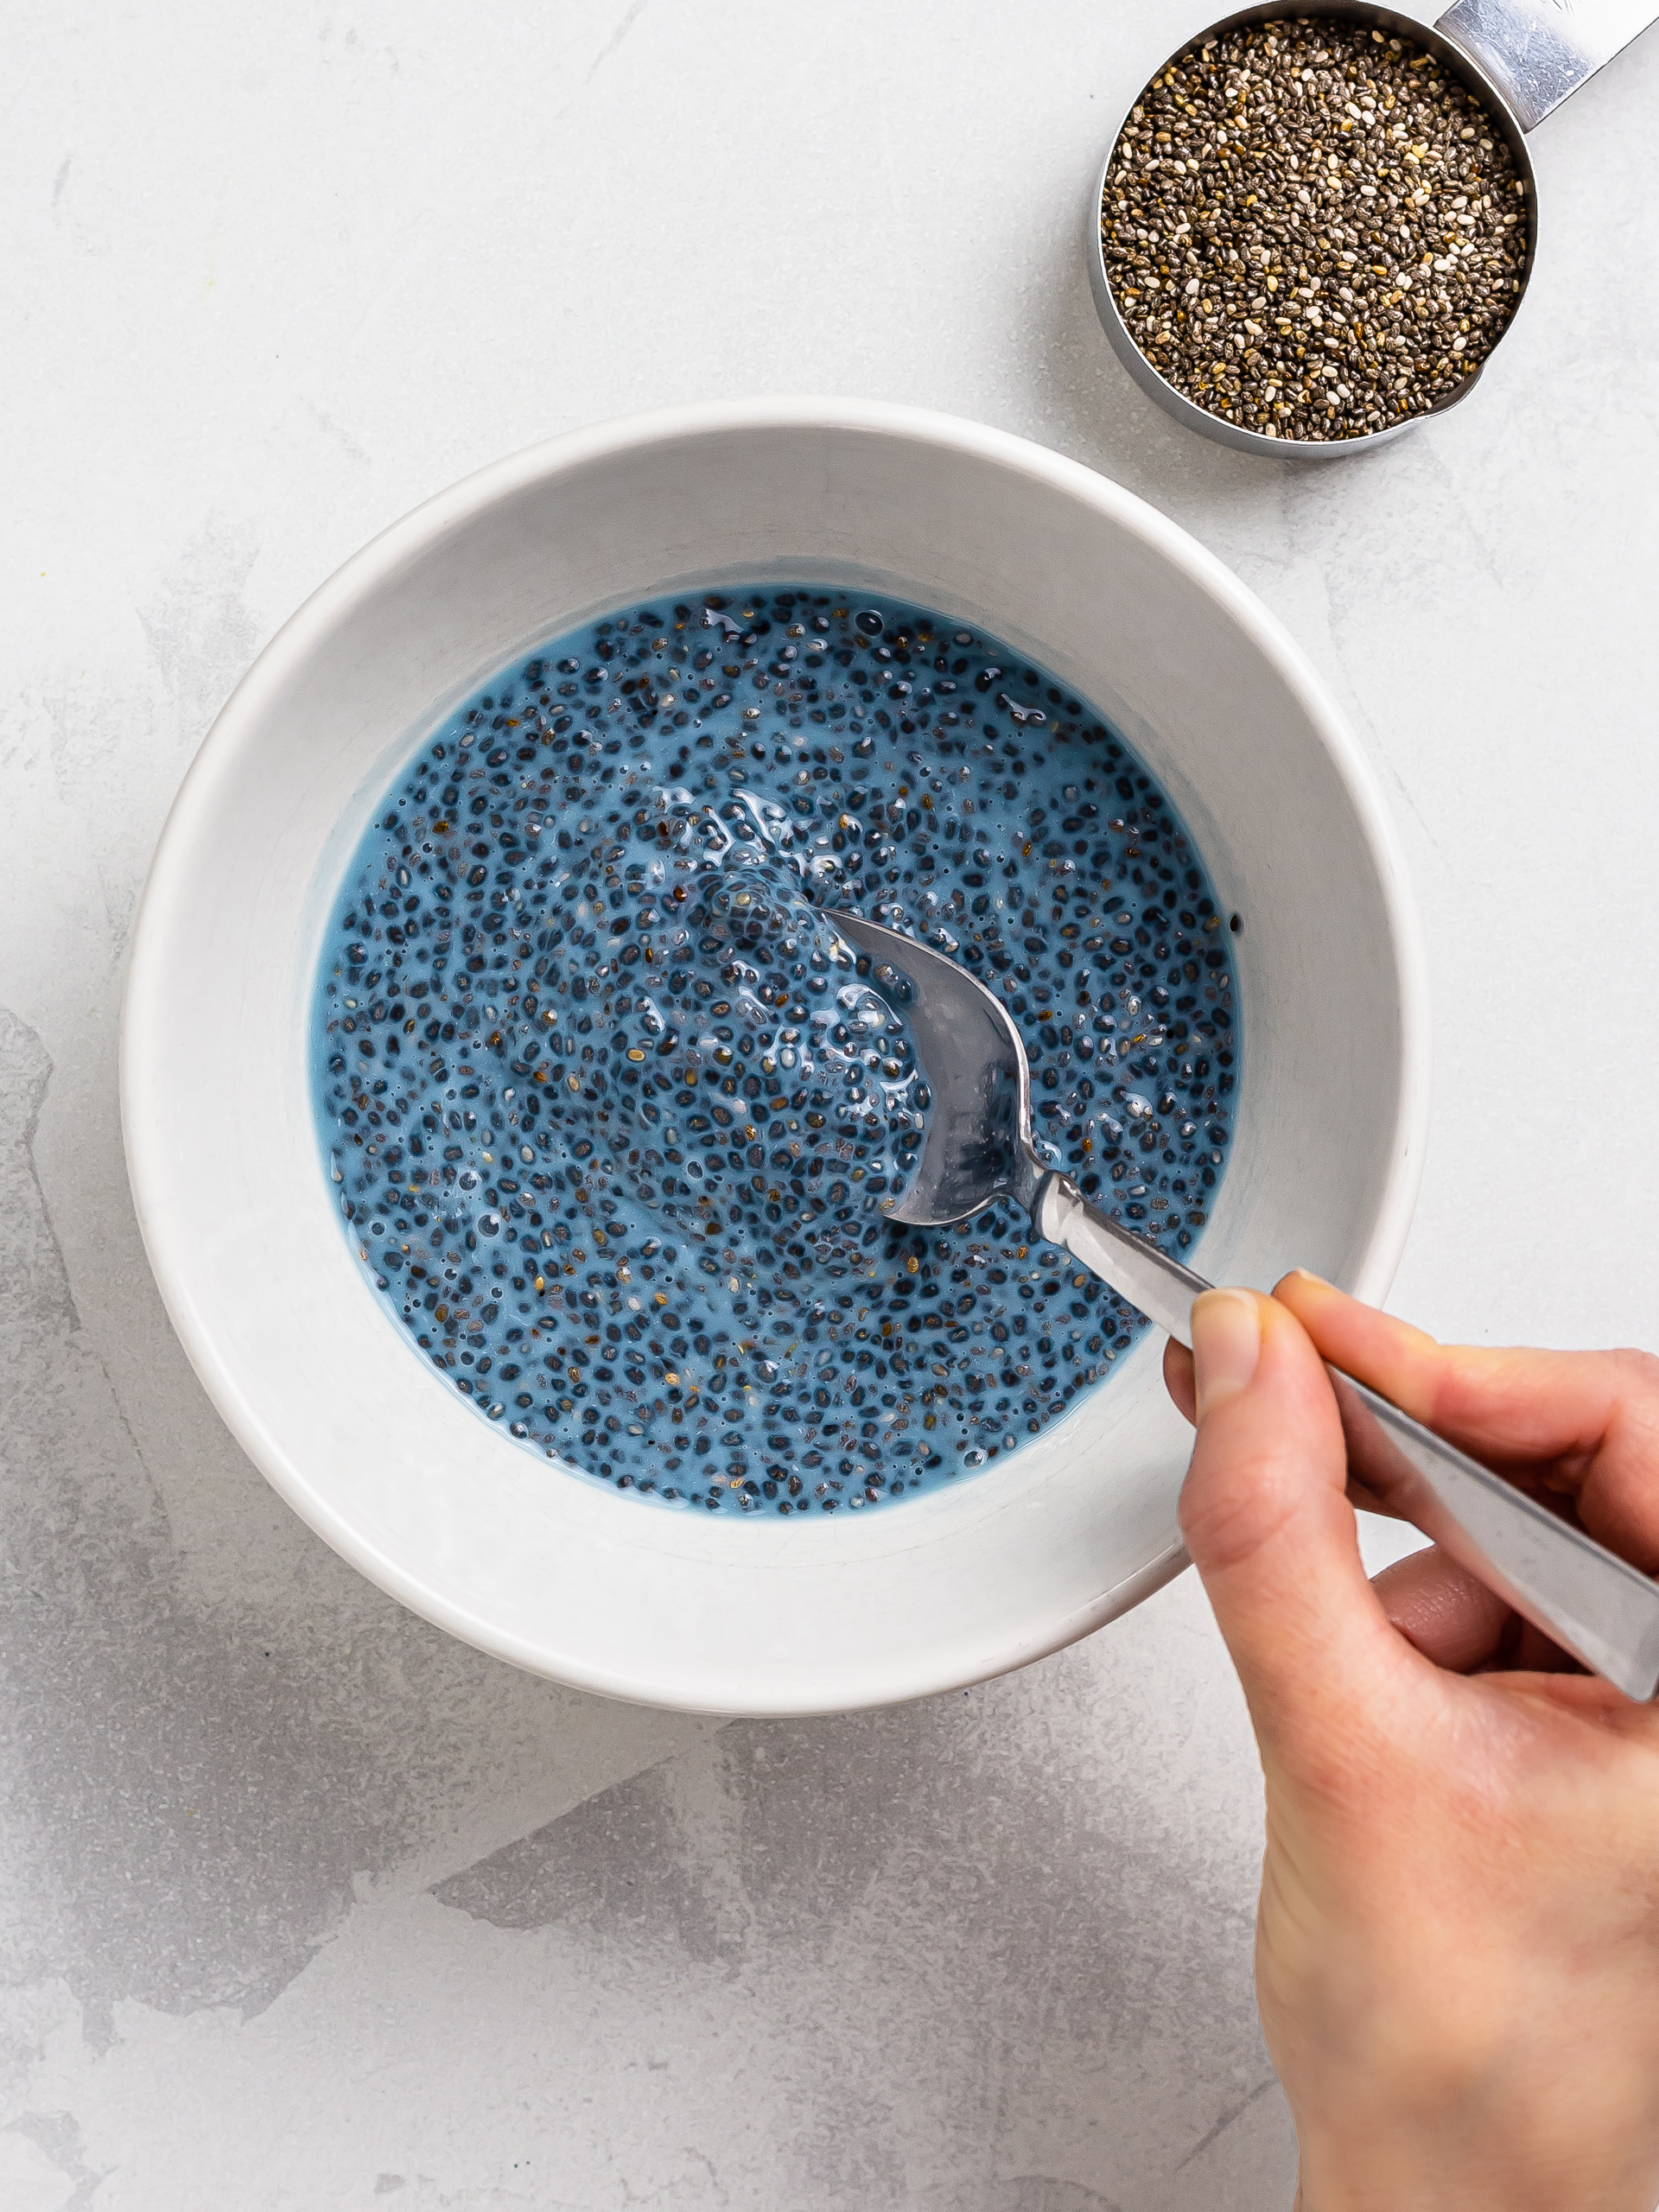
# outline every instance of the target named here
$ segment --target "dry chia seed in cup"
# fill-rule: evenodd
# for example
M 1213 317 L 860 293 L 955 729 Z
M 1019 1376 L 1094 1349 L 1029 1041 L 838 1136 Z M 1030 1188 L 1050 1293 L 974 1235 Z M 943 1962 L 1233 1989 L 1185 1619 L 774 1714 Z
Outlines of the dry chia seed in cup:
M 1370 435 L 1445 401 L 1479 366 L 1506 327 L 1523 286 L 1532 220 L 1507 143 L 1488 111 L 1461 80 L 1410 39 L 1314 16 L 1236 28 L 1171 61 L 1147 86 L 1123 128 L 1108 168 L 1101 216 L 1105 267 L 1117 310 L 1143 355 L 1171 385 L 1213 416 L 1273 437 L 1323 442 Z
M 852 907 L 959 957 L 1003 995 L 1027 1039 L 1039 1138 L 1084 1187 L 1173 1252 L 1190 1248 L 1205 1221 L 1230 1142 L 1239 1044 L 1229 928 L 1190 837 L 1140 761 L 1068 689 L 988 637 L 917 607 L 772 585 L 623 612 L 513 663 L 423 743 L 378 806 L 330 906 L 314 1008 L 312 1069 L 318 1133 L 355 1256 L 393 1322 L 448 1385 L 518 1442 L 630 1496 L 684 1510 L 790 1516 L 864 1510 L 935 1488 L 1012 1453 L 1105 1377 L 1146 1324 L 1005 1203 L 949 1230 L 891 1223 L 931 1103 L 902 1020 L 872 989 L 823 909 Z

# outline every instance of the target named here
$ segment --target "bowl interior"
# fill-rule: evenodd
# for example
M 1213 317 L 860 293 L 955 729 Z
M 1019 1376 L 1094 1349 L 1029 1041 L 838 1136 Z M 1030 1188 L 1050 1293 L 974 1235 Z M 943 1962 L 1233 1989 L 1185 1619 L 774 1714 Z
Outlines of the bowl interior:
M 1158 1344 L 1145 1338 L 1065 1420 L 986 1474 L 867 1520 L 759 1524 L 650 1510 L 570 1478 L 487 1428 L 435 1376 L 377 1304 L 349 1256 L 321 1166 L 305 1072 L 309 1001 L 327 906 L 373 804 L 438 717 L 509 658 L 610 607 L 698 586 L 802 579 L 901 595 L 992 632 L 1077 690 L 1138 750 L 1196 835 L 1223 902 L 1240 914 L 1243 1073 L 1232 1160 L 1193 1263 L 1212 1277 L 1267 1283 L 1294 1262 L 1375 1296 L 1392 1274 L 1415 1187 L 1424 1105 L 1424 1022 L 1410 912 L 1382 811 L 1337 713 L 1289 642 L 1241 585 L 1173 526 L 1102 478 L 1012 438 L 904 410 L 782 404 L 607 425 L 518 456 L 441 496 L 365 550 L 306 606 L 263 655 L 214 726 L 170 817 L 140 912 L 124 1025 L 124 1118 L 141 1224 L 169 1311 L 208 1390 L 254 1461 L 321 1535 L 385 1588 L 454 1631 L 514 1662 L 607 1694 L 707 1710 L 774 1713 L 836 1709 L 934 1692 L 1037 1657 L 1123 1610 L 1182 1563 L 1174 1513 L 1187 1435 L 1160 1388 Z

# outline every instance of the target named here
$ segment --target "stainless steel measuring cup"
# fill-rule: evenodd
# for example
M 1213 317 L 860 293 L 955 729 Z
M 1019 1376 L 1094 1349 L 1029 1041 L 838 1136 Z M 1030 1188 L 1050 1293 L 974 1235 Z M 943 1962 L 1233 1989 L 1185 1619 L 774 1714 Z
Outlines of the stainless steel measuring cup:
M 1538 245 L 1537 194 L 1525 135 L 1658 16 L 1652 0 L 1456 0 L 1431 29 L 1391 10 L 1351 0 L 1307 0 L 1299 8 L 1279 0 L 1229 15 L 1177 48 L 1162 67 L 1235 29 L 1273 22 L 1327 19 L 1353 22 L 1410 41 L 1430 54 L 1476 94 L 1510 148 L 1529 214 L 1529 241 L 1511 324 L 1523 298 Z M 1211 414 L 1170 384 L 1140 349 L 1118 310 L 1107 273 L 1101 217 L 1109 168 L 1130 111 L 1127 108 L 1107 148 L 1086 211 L 1088 264 L 1097 313 L 1114 350 L 1141 388 L 1191 431 L 1241 451 L 1282 459 L 1330 460 L 1371 449 L 1462 402 L 1478 382 L 1484 362 L 1432 408 L 1364 435 L 1328 440 L 1274 438 Z

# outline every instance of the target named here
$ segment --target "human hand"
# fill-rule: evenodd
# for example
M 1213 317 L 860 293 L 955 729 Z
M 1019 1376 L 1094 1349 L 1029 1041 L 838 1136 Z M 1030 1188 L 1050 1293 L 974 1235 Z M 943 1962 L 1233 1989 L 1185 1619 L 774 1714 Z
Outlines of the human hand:
M 1199 1428 L 1181 1507 L 1182 1528 L 1244 1686 L 1268 1788 L 1266 1839 L 1255 1967 L 1263 2031 L 1297 2124 L 1304 2212 L 1651 2212 L 1659 2196 L 1659 1709 L 1637 1706 L 1574 1663 L 1439 1552 L 1420 1553 L 1369 1583 L 1361 1563 L 1337 1405 L 1320 1360 L 1326 1357 L 1522 1486 L 1564 1497 L 1588 1531 L 1649 1573 L 1659 1567 L 1659 1362 L 1631 1351 L 1576 1354 L 1447 1348 L 1299 1273 L 1269 1298 L 1236 1291 L 1209 1293 L 1193 1308 L 1194 1357 L 1172 1345 L 1165 1365 L 1172 1393 Z

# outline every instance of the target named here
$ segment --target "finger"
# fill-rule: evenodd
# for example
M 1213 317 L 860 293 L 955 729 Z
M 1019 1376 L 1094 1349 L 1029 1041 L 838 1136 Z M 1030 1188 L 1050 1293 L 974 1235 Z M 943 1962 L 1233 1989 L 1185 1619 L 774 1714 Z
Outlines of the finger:
M 1172 1338 L 1166 1340 L 1163 1358 L 1163 1371 L 1166 1388 L 1173 1401 L 1189 1423 L 1197 1424 L 1196 1394 L 1192 1352 Z
M 1175 1405 L 1189 1422 L 1196 1424 L 1196 1393 L 1191 1351 L 1173 1338 L 1166 1339 L 1162 1363 L 1166 1386 Z M 1351 1469 L 1346 1492 L 1351 1504 L 1375 1515 L 1393 1519 L 1403 1518 L 1394 1507 L 1353 1476 Z
M 1395 1563 L 1373 1579 L 1389 1621 L 1425 1656 L 1445 1670 L 1462 1674 L 1494 1672 L 1583 1673 L 1582 1666 L 1567 1652 L 1437 1549 L 1430 1548 Z
M 1297 1269 L 1275 1286 L 1274 1297 L 1294 1313 L 1325 1358 L 1382 1392 L 1408 1413 L 1462 1444 L 1526 1465 L 1563 1456 L 1589 1458 L 1600 1445 L 1625 1382 L 1611 1355 L 1441 1345 L 1428 1334 L 1353 1299 L 1306 1270 Z
M 1274 1298 L 1295 1313 L 1325 1358 L 1380 1391 L 1405 1410 L 1500 1472 L 1541 1478 L 1546 1486 L 1576 1498 L 1585 1527 L 1647 1573 L 1659 1568 L 1659 1363 L 1640 1351 L 1616 1351 L 1574 1353 L 1440 1345 L 1431 1336 L 1357 1302 L 1304 1270 L 1296 1270 L 1275 1287 Z
M 1286 1307 L 1252 1292 L 1205 1293 L 1192 1310 L 1198 1433 L 1181 1503 L 1181 1526 L 1243 1685 L 1264 1749 L 1305 1734 L 1334 1707 L 1357 1718 L 1402 1681 L 1408 1649 L 1392 1630 L 1360 1559 L 1354 1513 L 1344 1497 L 1345 1455 L 1339 1416 L 1327 1376 L 1304 1331 Z
M 1513 1617 L 1513 1631 L 1493 1662 L 1478 1670 L 1483 1672 L 1500 1670 L 1552 1674 L 1570 1673 L 1582 1675 L 1588 1671 L 1536 1625 L 1518 1615 Z
M 1426 1657 L 1446 1670 L 1465 1675 L 1498 1660 L 1518 1618 L 1510 1607 L 1460 1566 L 1433 1547 L 1397 1561 L 1375 1577 L 1372 1584 L 1389 1622 Z

